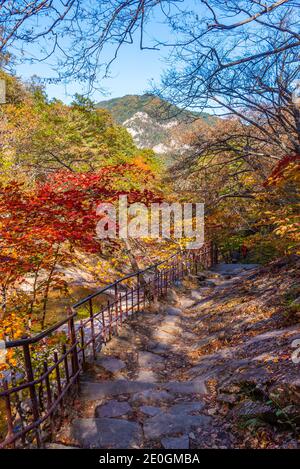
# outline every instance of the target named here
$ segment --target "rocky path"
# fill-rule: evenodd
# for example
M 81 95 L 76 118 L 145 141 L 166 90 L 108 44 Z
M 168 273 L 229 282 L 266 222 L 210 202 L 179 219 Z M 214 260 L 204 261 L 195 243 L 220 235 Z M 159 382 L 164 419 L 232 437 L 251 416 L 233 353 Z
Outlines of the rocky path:
M 80 395 L 70 419 L 56 437 L 56 442 L 84 448 L 173 448 L 182 449 L 208 447 L 230 448 L 238 446 L 238 437 L 224 417 L 224 404 L 227 414 L 233 411 L 228 408 L 235 403 L 236 398 L 226 387 L 234 386 L 234 377 L 236 373 L 256 371 L 257 377 L 261 375 L 258 364 L 243 356 L 243 350 L 251 349 L 251 341 L 256 340 L 256 347 L 270 337 L 262 337 L 258 334 L 236 348 L 227 346 L 215 351 L 211 345 L 221 340 L 229 333 L 234 334 L 234 329 L 248 323 L 246 317 L 240 317 L 228 327 L 226 320 L 215 329 L 213 314 L 214 301 L 235 290 L 236 286 L 256 275 L 257 265 L 219 265 L 214 271 L 204 273 L 177 286 L 176 291 L 170 291 L 166 302 L 152 306 L 151 310 L 132 317 L 117 336 L 110 341 L 82 378 Z M 284 332 L 293 336 L 300 333 L 293 327 Z M 260 412 L 246 405 L 244 413 Z M 216 382 L 223 383 L 218 392 L 216 397 Z M 281 330 L 276 336 L 276 341 L 284 334 Z

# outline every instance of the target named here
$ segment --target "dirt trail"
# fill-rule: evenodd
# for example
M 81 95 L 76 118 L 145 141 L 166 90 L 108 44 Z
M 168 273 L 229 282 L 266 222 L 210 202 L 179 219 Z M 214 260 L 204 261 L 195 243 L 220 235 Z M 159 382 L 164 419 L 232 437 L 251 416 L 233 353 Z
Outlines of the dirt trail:
M 262 427 L 267 447 L 297 447 L 297 437 L 294 422 L 286 422 L 278 427 L 277 415 L 284 404 L 276 402 L 276 388 L 285 384 L 299 384 L 299 367 L 290 360 L 274 360 L 274 353 L 290 350 L 291 341 L 300 337 L 299 326 L 277 324 L 273 314 L 268 317 L 258 307 L 261 295 L 256 302 L 247 299 L 246 290 L 260 274 L 256 265 L 218 265 L 214 270 L 184 281 L 168 294 L 168 302 L 153 306 L 151 311 L 147 311 L 131 318 L 117 337 L 111 340 L 82 378 L 80 395 L 70 418 L 49 447 L 56 447 L 61 443 L 84 448 L 175 448 L 179 449 L 200 448 L 264 447 L 260 433 Z M 256 419 L 262 425 L 255 434 L 245 423 Z M 288 403 L 293 406 L 298 404 L 292 400 Z M 253 314 L 248 313 L 253 306 Z

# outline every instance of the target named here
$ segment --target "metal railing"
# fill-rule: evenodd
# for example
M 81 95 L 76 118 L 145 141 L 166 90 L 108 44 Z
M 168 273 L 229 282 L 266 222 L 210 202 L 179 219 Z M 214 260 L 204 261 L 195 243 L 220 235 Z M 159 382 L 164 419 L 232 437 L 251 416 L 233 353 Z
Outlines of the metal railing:
M 180 280 L 189 272 L 197 273 L 200 264 L 207 268 L 217 262 L 217 251 L 212 243 L 207 243 L 198 251 L 186 251 L 177 253 L 166 260 L 153 265 L 145 269 L 126 276 L 78 302 L 70 309 L 68 317 L 48 329 L 33 337 L 28 337 L 13 341 L 6 342 L 6 348 L 12 351 L 15 362 L 0 384 L 0 415 L 5 417 L 0 420 L 0 448 L 31 447 L 43 447 L 43 442 L 50 437 L 66 411 L 64 400 L 78 390 L 80 374 L 88 360 L 96 358 L 97 350 L 122 328 L 122 324 L 129 317 L 144 310 L 148 304 L 164 296 L 170 286 Z M 80 320 L 84 314 L 85 318 Z

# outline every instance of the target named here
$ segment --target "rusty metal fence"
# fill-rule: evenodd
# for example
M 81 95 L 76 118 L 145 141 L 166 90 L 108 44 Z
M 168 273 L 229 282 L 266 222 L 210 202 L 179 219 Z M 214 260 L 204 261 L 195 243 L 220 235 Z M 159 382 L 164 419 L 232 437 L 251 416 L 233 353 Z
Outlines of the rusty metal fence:
M 15 363 L 0 382 L 0 448 L 35 447 L 43 447 L 44 441 L 48 439 L 65 414 L 65 401 L 68 396 L 73 395 L 78 391 L 80 374 L 83 370 L 86 362 L 95 358 L 98 350 L 114 335 L 121 329 L 124 321 L 131 316 L 141 312 L 152 302 L 164 296 L 170 286 L 180 280 L 188 273 L 196 273 L 200 265 L 208 268 L 217 262 L 217 249 L 210 241 L 198 250 L 179 252 L 167 260 L 151 266 L 144 270 L 126 276 L 75 304 L 70 310 L 68 317 L 50 328 L 33 337 L 27 337 L 19 340 L 6 342 L 6 348 L 13 352 Z M 103 295 L 108 295 L 108 301 L 103 305 Z

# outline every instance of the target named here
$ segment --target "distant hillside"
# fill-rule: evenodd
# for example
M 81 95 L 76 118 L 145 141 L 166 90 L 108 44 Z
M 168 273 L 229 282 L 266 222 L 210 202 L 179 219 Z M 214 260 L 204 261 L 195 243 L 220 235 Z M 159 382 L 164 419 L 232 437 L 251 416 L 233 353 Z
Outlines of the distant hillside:
M 177 118 L 181 121 L 189 121 L 198 117 L 201 117 L 205 119 L 211 119 L 210 115 L 206 113 L 202 113 L 200 114 L 187 111 L 181 111 L 178 107 L 174 106 L 151 94 L 145 94 L 143 95 L 127 95 L 123 97 L 108 100 L 98 103 L 97 107 L 106 109 L 110 111 L 114 118 L 119 124 L 123 124 L 126 120 L 130 119 L 138 112 L 144 112 L 153 118 L 162 121 Z
M 187 129 L 195 119 L 203 119 L 208 123 L 213 124 L 215 118 L 206 113 L 199 114 L 188 111 L 183 111 L 176 107 L 157 97 L 149 94 L 143 95 L 130 95 L 105 101 L 98 103 L 97 107 L 106 109 L 111 113 L 115 121 L 127 128 L 133 137 L 137 145 L 142 148 L 151 148 L 157 153 L 168 156 L 183 152 L 185 150 L 176 135 L 182 134 L 183 127 Z

